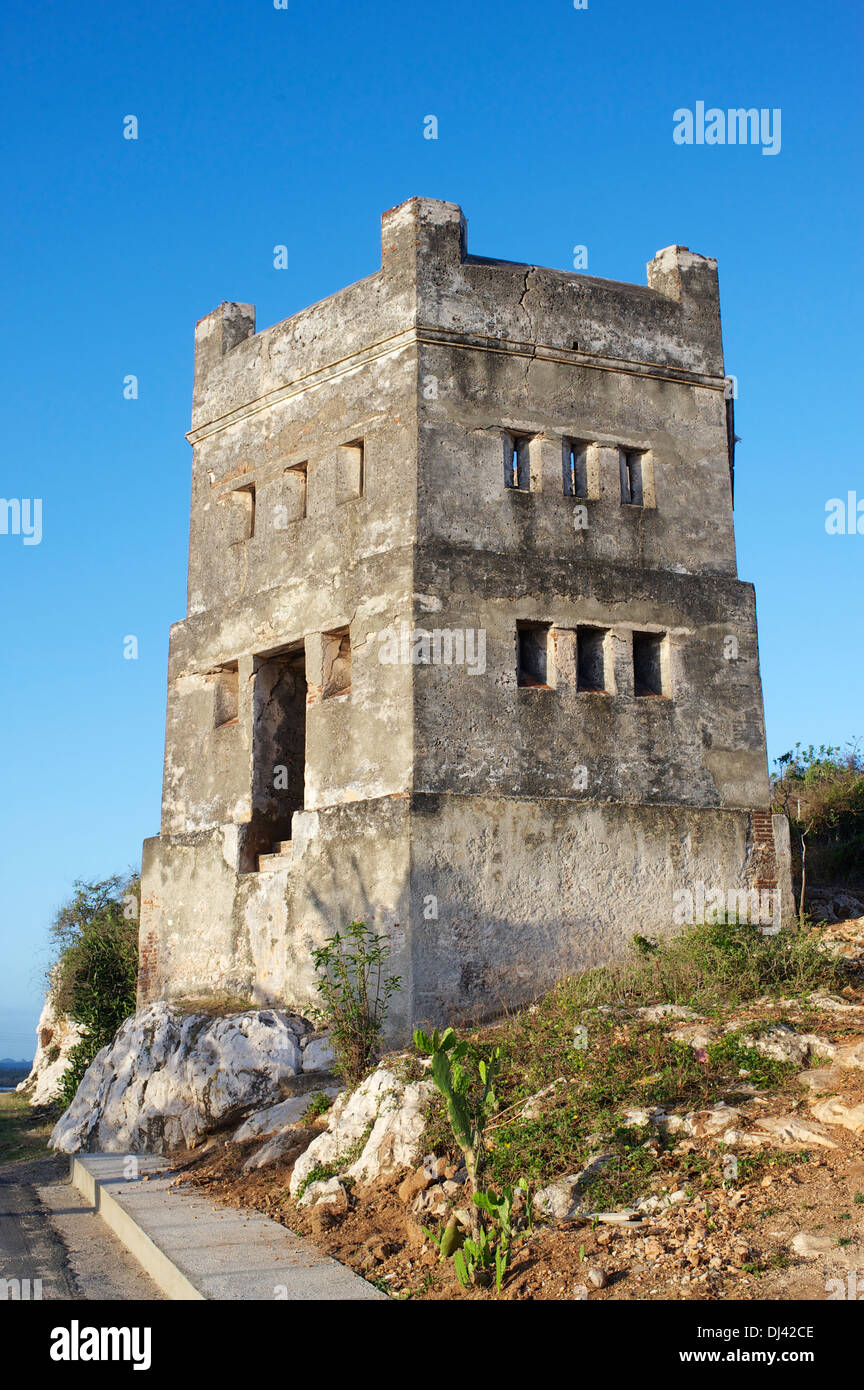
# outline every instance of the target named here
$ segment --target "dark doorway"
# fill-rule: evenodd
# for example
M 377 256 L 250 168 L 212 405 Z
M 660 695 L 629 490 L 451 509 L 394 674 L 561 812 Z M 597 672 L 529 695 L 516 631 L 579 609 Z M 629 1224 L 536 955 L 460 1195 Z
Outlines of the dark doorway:
M 246 846 L 249 857 L 274 851 L 278 845 L 291 839 L 291 821 L 293 813 L 303 809 L 305 780 L 306 684 L 304 649 L 300 646 L 256 658 L 254 673 L 252 815 Z

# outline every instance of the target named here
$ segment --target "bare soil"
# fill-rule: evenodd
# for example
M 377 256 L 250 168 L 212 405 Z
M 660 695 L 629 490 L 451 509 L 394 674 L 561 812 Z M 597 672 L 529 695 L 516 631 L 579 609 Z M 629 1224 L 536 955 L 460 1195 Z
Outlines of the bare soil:
M 674 1206 L 624 1226 L 583 1218 L 569 1223 L 539 1222 L 520 1232 L 502 1291 L 460 1287 L 450 1261 L 442 1262 L 423 1225 L 440 1230 L 440 1219 L 413 1210 L 396 1193 L 405 1170 L 369 1186 L 349 1185 L 347 1210 L 297 1204 L 288 1193 L 293 1163 L 327 1122 L 326 1115 L 297 1130 L 297 1145 L 283 1160 L 245 1174 L 241 1167 L 254 1148 L 224 1143 L 179 1164 L 183 1181 L 190 1181 L 221 1202 L 257 1210 L 281 1222 L 397 1298 L 539 1300 L 828 1300 L 853 1274 L 864 1296 L 864 1147 L 862 1136 L 838 1125 L 815 1123 L 808 1104 L 815 1096 L 798 1079 L 799 1068 L 787 1068 L 777 1083 L 744 1097 L 737 1126 L 745 1136 L 769 1116 L 792 1116 L 822 1132 L 834 1147 L 780 1139 L 760 1147 L 734 1146 L 739 1170 L 728 1176 L 729 1149 L 715 1136 L 657 1142 L 644 1196 L 676 1194 Z M 842 990 L 846 1010 L 763 998 L 735 1008 L 735 1026 L 776 1024 L 781 1019 L 841 1046 L 864 1038 L 864 988 L 857 984 Z M 833 927 L 834 943 L 849 959 L 860 960 L 864 919 Z M 849 1106 L 864 1104 L 864 1070 L 849 1067 L 833 1090 Z M 820 1238 L 826 1249 L 814 1257 L 796 1253 L 792 1241 L 802 1233 Z M 628 1050 L 644 1040 L 632 1018 L 619 1031 Z M 453 1206 L 465 1205 L 462 1192 L 449 1199 Z M 643 1104 L 652 1104 L 649 1088 Z

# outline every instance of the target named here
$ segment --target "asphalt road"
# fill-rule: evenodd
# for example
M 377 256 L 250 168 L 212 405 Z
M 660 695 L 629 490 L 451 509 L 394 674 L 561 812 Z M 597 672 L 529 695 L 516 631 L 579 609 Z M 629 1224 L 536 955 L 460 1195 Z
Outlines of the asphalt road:
M 30 1279 L 31 1299 L 36 1293 L 35 1280 L 41 1280 L 42 1301 L 159 1301 L 165 1297 L 75 1188 L 68 1182 L 68 1159 L 53 1156 L 30 1163 L 0 1165 L 0 1279 Z

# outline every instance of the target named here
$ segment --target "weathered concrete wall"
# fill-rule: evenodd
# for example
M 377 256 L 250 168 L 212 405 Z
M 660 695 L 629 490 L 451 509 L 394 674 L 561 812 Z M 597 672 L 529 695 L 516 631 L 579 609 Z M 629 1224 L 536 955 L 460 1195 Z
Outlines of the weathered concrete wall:
M 304 410 L 296 397 L 225 428 L 195 444 L 190 552 L 190 617 L 172 628 L 162 826 L 168 834 L 249 819 L 251 814 L 255 667 L 268 656 L 292 647 L 305 649 L 308 684 L 306 807 L 407 789 L 411 779 L 411 726 L 396 713 L 410 696 L 410 670 L 379 666 L 373 634 L 412 613 L 412 542 L 416 529 L 416 366 L 403 349 L 309 393 Z M 322 633 L 349 626 L 352 634 L 352 695 L 322 699 Z M 363 495 L 342 497 L 337 483 L 345 441 L 365 439 Z M 240 707 L 236 723 L 217 725 L 218 672 L 237 667 Z M 255 486 L 254 534 L 231 541 L 225 527 L 240 515 L 231 493 L 251 483 Z M 307 515 L 291 518 L 289 483 L 300 452 L 307 466 Z M 247 387 L 255 396 L 262 384 L 253 379 Z
M 142 974 L 138 984 L 141 1004 L 155 998 L 175 1000 L 234 995 L 262 1004 L 292 1000 L 302 1011 L 318 1002 L 310 950 L 353 920 L 362 920 L 390 936 L 392 971 L 403 979 L 403 993 L 391 1010 L 391 1025 L 400 1037 L 409 1031 L 412 969 L 409 941 L 410 816 L 408 798 L 393 796 L 295 816 L 292 854 L 284 868 L 276 872 L 236 874 L 232 832 L 227 828 L 171 839 L 157 837 L 145 842 L 141 912 Z
M 726 887 L 775 881 L 753 589 L 736 573 L 716 262 L 675 246 L 656 254 L 643 287 L 469 255 L 459 207 L 417 198 L 383 215 L 381 270 L 259 334 L 252 305 L 223 304 L 196 328 L 188 615 L 171 630 L 162 835 L 144 847 L 141 999 L 233 993 L 304 1007 L 315 998 L 310 946 L 357 917 L 391 931 L 404 990 L 393 1015 L 393 1035 L 404 1036 L 413 1018 L 485 1013 L 532 996 L 562 972 L 608 958 L 634 934 L 668 928 L 672 887 L 691 872 Z M 474 663 L 416 664 L 407 638 L 417 627 L 474 639 Z M 541 624 L 548 664 L 543 680 L 525 681 L 518 626 Z M 605 689 L 585 678 L 592 641 Z M 571 441 L 581 470 L 577 493 L 567 483 Z
M 531 550 L 549 557 L 566 554 L 575 562 L 612 562 L 691 573 L 713 570 L 736 574 L 723 379 L 682 381 L 661 373 L 645 374 L 528 357 L 501 343 L 493 352 L 481 344 L 463 342 L 456 347 L 423 344 L 419 364 L 421 382 L 438 394 L 421 400 L 420 536 L 425 544 L 444 542 L 518 553 L 529 540 Z M 650 451 L 654 470 L 654 505 L 641 508 L 621 507 L 617 446 Z M 588 499 L 564 496 L 562 486 L 562 439 L 569 436 L 598 446 L 597 485 Z M 527 493 L 504 487 L 502 429 L 538 437 L 536 483 Z M 573 516 L 579 505 L 587 515 Z
M 457 1017 L 482 1018 L 532 1000 L 562 977 L 609 961 L 626 950 L 636 933 L 654 937 L 674 929 L 677 891 L 703 885 L 707 891 L 750 887 L 754 828 L 747 812 L 599 804 L 579 805 L 567 800 L 414 794 L 412 810 L 412 956 L 415 1017 L 440 1025 Z
M 482 559 L 447 546 L 438 552 L 423 548 L 418 557 L 417 589 L 437 596 L 438 608 L 421 619 L 425 628 L 485 630 L 486 673 L 473 675 L 467 666 L 421 665 L 415 673 L 415 788 L 481 794 L 574 796 L 587 800 L 768 808 L 768 779 L 752 587 L 724 577 L 689 576 L 614 566 L 574 565 L 559 557 L 542 565 L 527 550 L 524 559 L 491 554 Z M 514 624 L 521 619 L 549 622 L 560 639 L 550 688 L 518 687 Z M 583 623 L 609 629 L 610 692 L 594 693 L 579 689 L 564 639 Z M 669 696 L 657 699 L 634 696 L 632 632 L 654 628 L 667 636 Z M 737 659 L 724 658 L 725 642 L 731 635 L 737 643 Z
M 418 323 L 439 329 L 519 341 L 532 357 L 550 348 L 636 364 L 656 364 L 711 376 L 723 375 L 723 363 L 716 261 L 673 245 L 659 252 L 648 266 L 647 287 L 469 254 L 465 221 L 457 204 L 415 198 L 385 216 L 385 231 L 408 255 L 416 247 Z

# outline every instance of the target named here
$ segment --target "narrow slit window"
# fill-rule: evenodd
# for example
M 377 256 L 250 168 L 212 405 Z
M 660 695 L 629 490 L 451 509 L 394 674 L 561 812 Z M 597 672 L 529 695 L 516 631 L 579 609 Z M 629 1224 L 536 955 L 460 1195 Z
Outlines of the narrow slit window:
M 637 697 L 661 696 L 665 693 L 663 679 L 663 634 L 633 632 L 633 662 L 634 692 Z
M 597 628 L 581 627 L 577 631 L 577 682 L 579 690 L 590 692 L 605 692 L 607 688 L 605 650 L 606 630 Z
M 550 665 L 549 648 L 550 624 L 520 623 L 517 627 L 517 684 L 522 687 L 546 687 L 550 685 Z
M 361 438 L 341 446 L 342 476 L 342 501 L 363 496 L 365 488 L 366 461 L 365 454 L 365 441 Z
M 583 499 L 589 497 L 588 478 L 588 445 L 572 439 L 564 439 L 563 444 L 563 478 L 565 495 Z
M 228 495 L 228 502 L 233 511 L 233 519 L 231 529 L 233 537 L 232 544 L 253 538 L 255 532 L 256 510 L 256 490 L 254 484 L 250 484 L 244 487 L 232 490 Z
M 521 491 L 531 491 L 531 475 L 530 456 L 532 436 L 528 435 L 507 434 L 504 441 L 505 455 L 505 486 L 511 489 Z
M 644 503 L 644 455 L 642 451 L 630 450 L 620 450 L 621 498 L 622 504 L 642 507 Z
M 349 628 L 343 628 L 323 635 L 322 699 L 326 699 L 349 692 L 351 687 L 351 646 Z
M 214 687 L 214 727 L 219 728 L 237 722 L 239 711 L 239 672 L 236 664 L 221 669 L 213 673 L 210 678 Z
M 303 462 L 285 469 L 283 475 L 283 490 L 286 521 L 290 522 L 303 519 L 307 516 L 308 464 Z

